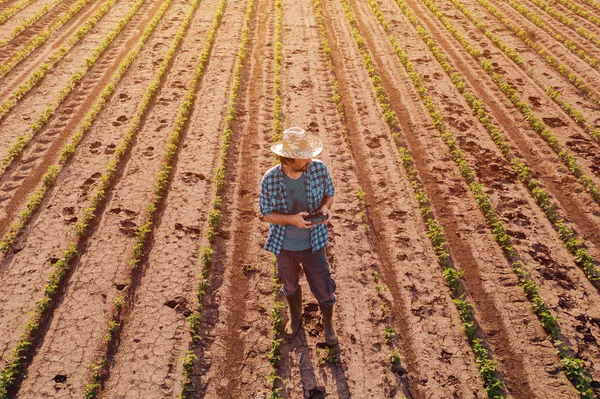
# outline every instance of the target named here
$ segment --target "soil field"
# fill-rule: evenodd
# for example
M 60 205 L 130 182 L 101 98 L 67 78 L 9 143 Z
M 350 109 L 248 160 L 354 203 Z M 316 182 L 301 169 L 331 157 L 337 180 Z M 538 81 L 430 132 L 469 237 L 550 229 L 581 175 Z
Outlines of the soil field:
M 506 398 L 535 399 L 596 398 L 600 396 L 600 4 L 595 0 L 159 0 L 0 0 L 0 351 L 0 398 Z M 322 139 L 324 160 L 336 188 L 327 255 L 337 287 L 334 320 L 340 345 L 326 346 L 319 308 L 304 279 L 303 325 L 294 339 L 282 338 L 287 311 L 275 274 L 274 256 L 263 249 L 269 225 L 261 220 L 258 203 L 262 175 L 275 163 L 270 147 L 290 126 L 299 126 Z

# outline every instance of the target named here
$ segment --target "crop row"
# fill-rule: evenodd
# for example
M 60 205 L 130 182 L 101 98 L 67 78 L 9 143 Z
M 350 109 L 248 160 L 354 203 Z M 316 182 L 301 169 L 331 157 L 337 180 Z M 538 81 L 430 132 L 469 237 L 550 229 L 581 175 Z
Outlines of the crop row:
M 11 40 L 18 36 L 22 32 L 26 29 L 30 27 L 51 9 L 63 0 L 55 0 L 51 3 L 46 5 L 32 16 L 13 29 L 10 33 L 6 39 L 0 39 L 0 47 L 4 46 Z
M 588 122 L 581 112 L 563 99 L 559 92 L 551 87 L 546 87 L 534 74 L 532 68 L 527 67 L 517 51 L 506 44 L 499 38 L 482 22 L 478 19 L 458 0 L 450 0 L 463 14 L 501 50 L 522 69 L 526 72 L 539 87 L 545 90 L 552 100 L 556 102 L 569 116 L 595 140 L 600 142 L 600 131 Z M 531 39 L 524 30 L 520 29 L 513 24 L 506 18 L 486 0 L 477 0 L 497 18 L 513 31 L 521 40 L 540 55 L 547 63 L 564 76 L 565 76 L 572 85 L 579 90 L 585 91 L 592 100 L 598 105 L 600 105 L 600 100 L 585 84 L 576 74 L 572 72 L 565 66 L 561 64 L 552 55 L 546 55 L 545 50 Z M 451 31 L 456 38 L 466 47 L 469 45 L 465 38 L 457 33 L 455 28 L 448 22 L 443 22 L 447 29 Z M 471 47 L 469 51 L 481 58 L 481 53 Z
M 209 277 L 213 253 L 212 244 L 217 235 L 221 220 L 222 195 L 226 182 L 226 170 L 234 122 L 237 117 L 237 104 L 242 75 L 247 57 L 247 45 L 249 41 L 250 26 L 254 8 L 254 0 L 249 0 L 245 14 L 240 47 L 236 56 L 236 62 L 233 73 L 234 79 L 229 99 L 229 105 L 224 121 L 224 127 L 220 139 L 221 140 L 219 165 L 213 178 L 214 190 L 214 196 L 208 216 L 208 225 L 203 232 L 209 243 L 200 250 L 200 257 L 202 268 L 199 276 L 198 289 L 194 301 L 192 314 L 187 318 L 193 342 L 201 339 L 200 332 L 202 304 L 204 296 L 210 283 Z M 188 397 L 193 388 L 190 383 L 184 386 L 181 397 Z M 187 370 L 184 370 L 184 380 L 189 381 L 190 377 Z
M 108 371 L 106 358 L 119 333 L 124 315 L 122 309 L 124 304 L 129 303 L 135 293 L 132 283 L 135 274 L 139 272 L 139 266 L 145 254 L 153 233 L 153 226 L 156 219 L 156 214 L 168 187 L 175 158 L 180 146 L 180 140 L 195 99 L 197 86 L 204 73 L 223 11 L 219 9 L 214 18 L 212 27 L 207 37 L 203 50 L 200 55 L 186 95 L 178 111 L 173 130 L 170 135 L 163 158 L 162 166 L 155 179 L 151 199 L 145 210 L 144 219 L 135 232 L 136 238 L 130 258 L 127 263 L 130 267 L 130 273 L 124 293 L 115 298 L 114 309 L 108 327 L 108 331 L 100 357 L 91 365 L 92 375 L 92 382 L 87 385 L 86 398 L 95 398 Z M 161 66 L 167 67 L 173 57 L 178 46 L 183 39 L 190 22 L 200 0 L 194 0 L 191 4 L 189 9 Z
M 401 48 L 399 42 L 391 35 L 396 53 L 422 99 L 433 122 L 447 146 L 464 179 L 467 183 L 495 239 L 518 278 L 519 284 L 523 289 L 531 304 L 533 310 L 539 319 L 550 340 L 555 347 L 566 375 L 580 393 L 583 398 L 593 398 L 594 395 L 590 387 L 591 380 L 589 374 L 585 369 L 583 360 L 571 355 L 572 351 L 561 339 L 560 328 L 554 315 L 539 293 L 539 289 L 530 276 L 526 266 L 522 264 L 519 252 L 513 245 L 502 220 L 498 215 L 493 205 L 485 192 L 485 187 L 478 179 L 466 160 L 455 138 L 444 122 L 444 117 L 435 103 L 428 93 L 428 89 L 424 85 L 420 75 L 414 68 L 405 50 Z M 403 0 L 395 0 L 411 23 L 419 31 L 423 29 L 417 18 Z M 423 41 L 434 41 L 430 37 L 426 39 L 421 36 Z
M 503 0 L 506 2 L 517 11 L 537 26 L 552 36 L 556 40 L 561 43 L 574 54 L 576 55 L 587 63 L 593 68 L 600 71 L 600 66 L 597 59 L 588 55 L 586 51 L 567 38 L 551 29 L 545 22 L 534 13 L 521 4 L 518 3 L 513 0 Z
M 575 4 L 569 0 L 557 0 L 560 4 L 567 8 L 571 11 L 580 16 L 586 19 L 596 25 L 600 27 L 600 18 L 591 13 Z
M 377 72 L 375 64 L 368 51 L 367 46 L 358 28 L 354 14 L 346 0 L 340 0 L 342 4 L 355 41 L 360 51 L 365 66 L 368 72 L 380 106 L 399 152 L 403 166 L 412 186 L 427 233 L 436 255 L 447 285 L 460 315 L 463 329 L 474 355 L 478 369 L 485 383 L 485 389 L 490 397 L 503 397 L 504 384 L 497 372 L 497 364 L 492 358 L 491 353 L 482 339 L 478 337 L 473 306 L 466 297 L 467 293 L 462 282 L 462 273 L 456 269 L 448 249 L 448 244 L 441 226 L 435 217 L 427 194 L 414 166 L 414 160 L 402 138 L 400 129 L 398 127 L 398 118 L 391 106 L 380 77 Z M 392 38 L 395 47 L 397 48 L 396 38 Z M 383 18 L 382 13 L 377 13 L 378 18 Z M 479 336 L 484 336 L 483 332 L 479 330 Z M 369 0 L 372 7 L 377 5 Z M 386 27 L 387 22 L 383 21 Z
M 79 11 L 92 0 L 78 0 L 66 13 L 62 15 L 56 23 L 50 28 L 45 30 L 38 35 L 28 44 L 26 48 L 19 51 L 11 56 L 8 62 L 5 63 L 0 66 L 0 77 L 2 77 L 9 73 L 12 69 L 36 49 L 40 46 L 58 29 L 65 24 L 79 12 Z M 2 110 L 0 107 L 0 115 L 2 115 Z
M 1 13 L 0 14 L 0 24 L 4 23 L 7 20 L 13 16 L 19 11 L 24 8 L 32 2 L 34 0 L 22 0 Z
M 281 358 L 281 345 L 283 340 L 282 335 L 283 330 L 282 319 L 282 311 L 284 304 L 280 298 L 281 283 L 279 281 L 277 271 L 276 260 L 273 258 L 272 275 L 271 279 L 273 284 L 272 294 L 274 301 L 273 308 L 271 309 L 272 325 L 271 333 L 272 333 L 271 348 L 267 357 L 272 366 L 271 372 L 267 378 L 267 382 L 270 386 L 270 390 L 269 399 L 277 399 L 281 398 L 279 393 L 282 388 L 278 385 L 279 375 L 278 368 Z M 281 139 L 283 128 L 283 118 L 281 112 L 282 104 L 281 91 L 281 74 L 283 58 L 282 33 L 282 25 L 283 9 L 282 0 L 275 0 L 276 13 L 275 36 L 274 73 L 274 97 L 273 114 L 274 118 L 273 127 L 273 141 L 277 141 Z
M 544 139 L 549 146 L 558 156 L 585 189 L 596 202 L 600 203 L 600 191 L 597 185 L 585 173 L 578 164 L 576 160 L 571 153 L 562 146 L 554 134 L 543 121 L 542 119 L 533 113 L 527 103 L 522 100 L 516 89 L 499 74 L 495 72 L 491 62 L 482 58 L 481 53 L 470 46 L 464 46 L 467 51 L 479 64 L 488 74 L 504 94 L 516 107 L 521 113 L 531 128 Z M 464 45 L 465 40 L 455 29 L 449 30 L 460 43 Z M 404 5 L 403 10 L 408 8 Z M 398 4 L 405 4 L 401 2 Z
M 62 150 L 58 162 L 48 168 L 42 179 L 42 182 L 33 194 L 29 196 L 26 204 L 19 214 L 16 220 L 12 224 L 0 243 L 0 251 L 6 254 L 10 251 L 20 232 L 26 227 L 29 220 L 33 214 L 38 208 L 46 193 L 53 185 L 58 175 L 66 163 L 70 160 L 79 144 L 87 133 L 106 104 L 110 99 L 121 79 L 129 69 L 153 31 L 158 21 L 151 23 L 143 33 L 135 48 L 131 50 L 122 62 L 116 69 L 116 74 L 111 80 L 98 97 L 84 118 L 82 123 L 67 145 Z
M 118 0 L 110 0 L 105 4 L 83 25 L 79 28 L 75 34 L 66 45 L 60 47 L 56 52 L 51 55 L 47 61 L 37 68 L 35 72 L 12 93 L 9 99 L 4 102 L 0 105 L 0 120 L 7 115 L 18 102 L 38 83 L 43 79 L 53 66 L 66 56 L 70 49 L 104 16 L 116 2 Z
M 463 96 L 475 115 L 484 127 L 505 158 L 511 165 L 517 177 L 525 186 L 536 203 L 556 230 L 566 247 L 575 258 L 576 263 L 583 269 L 586 275 L 593 285 L 600 289 L 600 271 L 596 268 L 594 260 L 587 252 L 584 240 L 580 239 L 574 229 L 565 222 L 565 218 L 552 204 L 551 197 L 541 183 L 533 177 L 530 168 L 524 160 L 514 155 L 511 146 L 507 143 L 505 133 L 487 112 L 482 103 L 472 91 L 468 89 L 460 75 L 448 61 L 446 56 L 440 48 L 416 19 L 411 19 L 418 31 L 420 36 L 434 55 L 459 92 Z M 452 24 L 448 21 L 431 0 L 423 0 L 432 13 L 437 17 L 448 30 L 454 31 Z M 473 50 L 465 37 L 461 36 L 461 41 L 468 51 Z
M 581 0 L 585 3 L 599 10 L 600 10 L 600 4 L 594 0 Z
M 89 224 L 95 217 L 95 212 L 101 204 L 105 194 L 115 176 L 119 162 L 125 155 L 139 127 L 141 121 L 160 80 L 160 76 L 158 80 L 153 80 L 144 96 L 135 119 L 133 120 L 125 137 L 116 149 L 114 159 L 107 165 L 107 169 L 100 179 L 101 185 L 96 189 L 91 198 L 91 204 L 83 210 L 82 214 L 74 228 L 75 237 L 64 252 L 62 258 L 53 263 L 54 269 L 50 275 L 44 289 L 44 297 L 36 302 L 35 308 L 20 337 L 17 345 L 8 359 L 8 364 L 0 373 L 0 399 L 5 399 L 9 388 L 14 384 L 20 369 L 24 364 L 32 347 L 32 340 L 40 332 L 41 322 L 51 313 L 53 301 L 59 288 L 63 283 L 72 263 L 79 255 L 78 250 L 80 243 L 87 232 Z M 139 52 L 143 44 L 154 30 L 165 13 L 172 0 L 166 0 L 162 5 L 150 25 L 146 28 L 135 49 L 131 51 L 119 68 L 119 73 L 123 73 L 131 64 Z M 72 154 L 71 147 L 74 143 L 70 143 L 63 149 L 61 160 L 67 160 Z M 84 131 L 87 123 L 92 123 L 89 114 L 84 125 Z M 165 69 L 160 69 L 161 77 Z M 117 84 L 113 79 L 112 84 Z M 53 173 L 52 169 L 47 173 Z
M 330 45 L 327 37 L 320 4 L 319 0 L 314 0 L 313 5 L 316 17 L 317 25 L 321 39 L 321 47 L 327 63 L 330 73 L 330 83 L 332 91 L 332 100 L 336 107 L 342 135 L 346 144 L 345 148 L 347 152 L 351 154 L 351 144 L 346 119 L 345 108 L 340 93 Z M 394 365 L 398 366 L 400 361 L 399 355 L 393 344 L 393 338 L 396 334 L 390 319 L 387 315 L 390 305 L 389 301 L 385 294 L 387 287 L 380 281 L 378 272 L 373 270 L 372 276 L 375 282 L 378 295 L 381 299 L 382 321 L 388 325 L 384 333 L 386 343 L 390 346 L 391 350 L 390 355 L 390 362 Z M 360 186 L 357 190 L 356 195 L 360 202 L 364 202 L 365 193 Z M 363 203 L 363 209 L 361 212 L 364 218 L 366 215 L 366 208 Z
M 577 32 L 581 36 L 600 47 L 600 41 L 597 36 L 591 33 L 586 29 L 573 20 L 569 18 L 549 5 L 549 4 L 541 0 L 530 0 L 536 5 L 562 24 Z
M 85 59 L 83 67 L 72 74 L 53 102 L 45 109 L 35 122 L 31 125 L 29 131 L 19 136 L 10 146 L 7 153 L 0 161 L 0 175 L 3 174 L 13 161 L 20 156 L 26 146 L 29 142 L 47 123 L 61 104 L 66 100 L 71 93 L 78 85 L 86 73 L 96 62 L 106 49 L 120 33 L 135 13 L 146 0 L 137 0 L 119 22 L 116 26 L 94 50 L 91 56 Z M 112 0 L 104 6 L 111 6 L 118 0 Z

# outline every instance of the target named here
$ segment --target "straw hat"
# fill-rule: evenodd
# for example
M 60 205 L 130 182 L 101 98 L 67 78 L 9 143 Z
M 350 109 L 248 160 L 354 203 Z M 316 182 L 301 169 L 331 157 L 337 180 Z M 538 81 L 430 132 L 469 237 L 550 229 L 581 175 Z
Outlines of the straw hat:
M 320 139 L 306 132 L 302 128 L 296 127 L 292 127 L 284 130 L 282 141 L 274 144 L 270 149 L 277 155 L 289 158 L 300 159 L 308 159 L 316 156 L 321 153 L 323 146 Z

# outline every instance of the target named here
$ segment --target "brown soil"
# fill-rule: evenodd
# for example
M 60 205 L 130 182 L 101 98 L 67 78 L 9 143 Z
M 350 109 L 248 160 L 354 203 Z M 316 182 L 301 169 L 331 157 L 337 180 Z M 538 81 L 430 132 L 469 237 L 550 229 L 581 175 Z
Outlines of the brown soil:
M 91 378 L 90 365 L 101 354 L 116 296 L 126 288 L 131 292 L 99 396 L 107 398 L 172 398 L 180 396 L 185 352 L 191 349 L 197 357 L 190 377 L 192 398 L 268 398 L 272 368 L 267 356 L 272 347 L 272 255 L 263 250 L 268 225 L 259 220 L 258 200 L 261 177 L 272 164 L 276 11 L 276 0 L 255 0 L 246 61 L 242 74 L 219 227 L 201 318 L 200 340 L 192 341 L 187 320 L 196 299 L 201 250 L 209 241 L 203 236 L 214 193 L 213 178 L 219 162 L 221 140 L 247 1 L 228 2 L 176 156 L 167 195 L 162 199 L 139 273 L 131 281 L 128 263 L 171 130 L 221 0 L 202 0 L 125 158 L 74 261 L 9 393 L 11 397 L 82 397 Z M 283 339 L 277 384 L 283 397 L 290 398 L 453 398 L 486 398 L 485 387 L 420 214 L 419 207 L 339 0 L 320 0 L 334 69 L 329 69 L 312 0 L 282 1 L 283 66 L 281 72 L 283 126 L 301 126 L 324 141 L 322 156 L 337 187 L 327 255 L 337 286 L 334 319 L 340 344 L 327 362 L 320 312 L 304 278 L 303 325 L 295 339 Z M 443 227 L 455 267 L 464 272 L 463 283 L 474 308 L 478 332 L 496 364 L 508 398 L 575 398 L 580 396 L 563 371 L 559 359 L 461 175 L 367 1 L 348 0 L 400 127 L 436 219 Z M 563 340 L 584 363 L 596 395 L 600 394 L 600 297 L 543 213 L 394 0 L 376 0 L 394 35 L 399 38 L 494 206 L 544 298 L 559 321 Z M 10 253 L 0 258 L 0 368 L 5 366 L 56 262 L 75 236 L 73 229 L 137 109 L 142 96 L 174 38 L 191 2 L 174 0 L 162 20 L 34 214 Z M 504 128 L 508 142 L 550 194 L 553 204 L 585 241 L 590 255 L 600 258 L 600 207 L 473 59 L 420 0 L 405 1 L 497 123 Z M 4 235 L 116 70 L 159 9 L 161 1 L 147 0 L 11 167 L 0 176 L 0 235 Z M 447 0 L 435 2 L 442 12 L 519 92 L 596 184 L 600 184 L 600 145 L 573 122 L 523 70 L 518 67 Z M 71 74 L 78 69 L 135 1 L 120 0 L 0 123 L 0 157 L 56 97 Z M 600 109 L 474 0 L 462 2 L 506 43 L 517 49 L 542 85 L 552 85 L 593 124 L 600 128 Z M 0 81 L 0 98 L 3 102 L 105 2 L 94 0 Z M 489 1 L 594 89 L 600 74 L 501 0 Z M 2 48 L 1 64 L 51 24 L 75 2 L 63 0 L 30 28 Z M 592 57 L 600 56 L 599 49 L 528 1 L 523 3 L 557 32 L 581 46 Z M 2 25 L 1 38 L 49 1 L 36 1 Z M 598 36 L 600 28 L 555 3 L 555 7 Z M 336 77 L 346 119 L 339 120 L 330 78 Z M 385 316 L 373 273 L 380 275 L 391 310 Z M 392 326 L 397 335 L 386 344 L 384 330 Z M 390 351 L 397 350 L 401 363 L 390 364 Z M 367 193 L 364 203 L 355 194 L 360 186 Z M 14 3 L 0 3 L 0 12 Z

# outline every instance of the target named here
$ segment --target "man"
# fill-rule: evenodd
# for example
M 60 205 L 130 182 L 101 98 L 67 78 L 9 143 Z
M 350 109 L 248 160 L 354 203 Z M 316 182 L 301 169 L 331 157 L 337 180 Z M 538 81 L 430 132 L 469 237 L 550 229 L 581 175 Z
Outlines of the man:
M 276 254 L 277 270 L 282 289 L 289 306 L 290 319 L 284 330 L 285 337 L 294 337 L 300 326 L 302 315 L 302 294 L 299 279 L 300 271 L 304 270 L 311 291 L 319 303 L 327 345 L 336 345 L 338 341 L 332 322 L 333 305 L 336 301 L 335 290 L 335 282 L 331 275 L 324 248 L 328 243 L 327 223 L 331 218 L 330 208 L 333 202 L 334 187 L 326 166 L 322 161 L 312 159 L 322 151 L 322 142 L 317 138 L 307 133 L 301 128 L 293 127 L 284 131 L 282 141 L 272 145 L 271 150 L 279 156 L 280 163 L 266 172 L 261 182 L 260 211 L 264 221 L 271 223 L 265 249 Z M 311 214 L 321 214 L 324 220 L 313 219 L 314 223 L 305 219 Z

